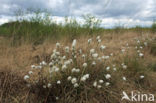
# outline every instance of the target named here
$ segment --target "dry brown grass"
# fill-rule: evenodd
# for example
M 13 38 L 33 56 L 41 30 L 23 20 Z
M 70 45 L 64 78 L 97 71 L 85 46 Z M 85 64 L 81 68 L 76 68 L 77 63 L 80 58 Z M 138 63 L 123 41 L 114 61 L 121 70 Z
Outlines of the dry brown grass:
M 38 99 L 37 95 L 33 92 L 31 92 L 29 88 L 25 87 L 26 83 L 23 79 L 23 76 L 30 70 L 30 66 L 33 64 L 38 64 L 41 60 L 49 61 L 52 51 L 55 46 L 55 41 L 46 41 L 42 44 L 37 46 L 34 46 L 30 43 L 23 43 L 22 45 L 15 47 L 10 46 L 10 42 L 8 38 L 6 38 L 0 37 L 0 102 L 5 103 L 38 103 Z M 94 103 L 115 103 L 120 102 L 121 97 L 120 95 L 122 90 L 126 90 L 129 92 L 132 90 L 136 90 L 145 92 L 149 92 L 154 93 L 156 85 L 156 72 L 152 71 L 149 71 L 148 76 L 149 77 L 145 79 L 144 86 L 138 87 L 135 82 L 131 81 L 130 83 L 122 83 L 118 77 L 119 76 L 116 76 L 116 80 L 120 81 L 115 83 L 117 84 L 113 86 L 112 89 L 108 89 L 105 91 L 93 91 L 96 93 L 89 94 L 89 97 L 93 97 L 91 98 L 81 98 L 86 94 L 83 94 L 84 92 L 79 96 L 82 97 L 76 101 L 79 103 L 79 102 Z M 155 35 L 150 33 L 144 34 L 141 35 L 134 32 L 126 32 L 128 33 L 120 34 L 107 34 L 101 35 L 101 39 L 103 40 L 101 44 L 106 44 L 107 48 L 105 52 L 107 54 L 113 53 L 114 54 L 114 58 L 119 62 L 123 60 L 124 60 L 123 55 L 121 55 L 121 47 L 123 47 L 128 43 L 130 48 L 137 44 L 131 40 L 135 38 L 147 37 L 151 37 L 155 38 Z M 144 51 L 144 62 L 146 67 L 150 69 L 150 65 L 156 63 L 156 56 L 150 53 L 150 48 L 146 47 Z M 77 39 L 78 43 L 78 47 L 76 48 L 82 48 L 82 50 L 86 52 L 87 50 L 87 39 L 91 37 L 87 36 L 82 36 L 78 38 Z M 68 45 L 70 46 L 71 41 L 68 40 L 68 38 L 64 38 L 58 41 L 64 45 Z M 71 103 L 73 102 L 72 99 L 68 98 L 61 98 L 59 102 L 60 103 L 67 103 L 67 101 Z M 131 49 L 127 51 L 129 55 L 129 57 L 133 56 L 135 49 Z M 52 103 L 45 100 L 48 98 L 43 98 L 43 102 L 40 103 Z M 115 59 L 112 59 L 108 62 L 111 62 Z M 93 38 L 97 38 L 94 35 Z M 104 94 L 108 94 L 105 97 Z M 113 101 L 110 100 L 113 98 Z M 117 74 L 113 74 L 114 76 Z M 133 78 L 133 75 L 132 77 L 129 78 Z M 95 45 L 97 44 L 92 44 Z

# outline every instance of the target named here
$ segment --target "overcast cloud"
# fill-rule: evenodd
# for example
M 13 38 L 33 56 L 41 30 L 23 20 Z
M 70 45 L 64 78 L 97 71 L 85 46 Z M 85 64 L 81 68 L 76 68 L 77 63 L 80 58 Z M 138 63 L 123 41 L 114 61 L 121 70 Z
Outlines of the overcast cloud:
M 81 15 L 88 14 L 88 13 L 94 15 L 99 18 L 102 19 L 102 26 L 107 27 L 111 27 L 120 23 L 120 25 L 124 25 L 128 26 L 128 27 L 137 25 L 146 26 L 150 26 L 152 23 L 153 19 L 156 19 L 156 0 L 0 0 L 0 8 L 1 6 L 0 13 L 0 24 L 5 23 L 3 22 L 8 22 L 10 18 L 14 16 L 14 12 L 19 9 L 35 8 L 46 9 L 51 12 L 53 16 L 60 18 L 66 16 L 71 16 L 76 18 L 80 18 Z

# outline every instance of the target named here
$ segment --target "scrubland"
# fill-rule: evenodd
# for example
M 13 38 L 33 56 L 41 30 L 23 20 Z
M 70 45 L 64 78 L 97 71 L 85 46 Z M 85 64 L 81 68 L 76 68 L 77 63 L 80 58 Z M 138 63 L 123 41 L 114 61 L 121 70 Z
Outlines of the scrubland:
M 121 100 L 123 91 L 129 94 L 133 91 L 144 93 L 150 93 L 156 95 L 156 50 L 156 34 L 149 29 L 116 29 L 110 30 L 82 28 L 73 28 L 65 26 L 56 28 L 58 29 L 55 33 L 60 35 L 59 37 L 55 36 L 53 31 L 57 29 L 55 28 L 49 27 L 43 30 L 43 28 L 36 24 L 39 29 L 35 29 L 34 23 L 32 28 L 26 29 L 31 23 L 26 24 L 22 32 L 21 28 L 17 31 L 17 27 L 22 28 L 22 24 L 19 26 L 14 25 L 9 26 L 3 25 L 0 38 L 0 102 L 3 103 L 128 103 L 131 101 Z M 48 36 L 50 34 L 44 35 L 50 28 L 54 30 L 48 32 L 53 36 Z M 14 29 L 10 29 L 11 27 L 15 27 Z M 66 35 L 61 36 L 61 33 Z M 42 31 L 33 31 L 35 30 L 40 30 Z M 36 33 L 42 33 L 37 35 Z M 78 35 L 74 35 L 75 32 Z M 34 37 L 31 38 L 32 34 Z M 9 30 L 6 29 L 7 26 Z M 144 103 L 144 101 L 140 102 Z

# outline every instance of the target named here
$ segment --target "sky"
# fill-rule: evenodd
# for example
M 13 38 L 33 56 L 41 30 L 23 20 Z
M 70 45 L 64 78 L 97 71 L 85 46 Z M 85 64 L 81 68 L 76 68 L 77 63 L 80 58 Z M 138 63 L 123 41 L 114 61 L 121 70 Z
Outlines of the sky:
M 7 22 L 14 18 L 15 12 L 20 9 L 24 10 L 27 9 L 31 8 L 40 9 L 46 9 L 54 16 L 56 20 L 61 21 L 62 21 L 64 16 L 70 16 L 77 19 L 81 19 L 82 15 L 89 14 L 91 14 L 102 20 L 101 26 L 103 27 L 110 28 L 118 25 L 127 27 L 131 27 L 139 25 L 142 26 L 151 26 L 151 23 L 152 25 L 154 19 L 156 19 L 156 0 L 0 0 L 0 8 L 1 6 L 0 13 L 0 24 L 6 23 Z

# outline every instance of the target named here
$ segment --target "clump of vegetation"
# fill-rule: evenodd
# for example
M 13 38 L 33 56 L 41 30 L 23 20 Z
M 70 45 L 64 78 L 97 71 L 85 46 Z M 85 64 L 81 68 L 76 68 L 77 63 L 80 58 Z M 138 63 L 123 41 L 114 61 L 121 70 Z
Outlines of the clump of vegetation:
M 123 87 L 125 83 L 135 83 L 138 87 L 145 82 L 144 79 L 147 78 L 147 70 L 143 64 L 143 59 L 144 55 L 143 53 L 143 48 L 148 45 L 140 46 L 141 41 L 137 39 L 138 46 L 135 51 L 133 55 L 135 57 L 127 57 L 126 51 L 122 51 L 123 57 L 126 55 L 123 62 L 115 60 L 109 61 L 114 58 L 113 53 L 109 54 L 106 54 L 105 51 L 107 48 L 107 46 L 101 44 L 101 39 L 99 35 L 95 40 L 93 39 L 88 39 L 87 50 L 84 50 L 80 48 L 77 48 L 77 42 L 75 38 L 72 43 L 71 47 L 62 45 L 60 43 L 56 43 L 56 47 L 53 51 L 50 61 L 43 61 L 38 65 L 32 65 L 31 68 L 32 68 L 24 77 L 27 83 L 27 86 L 33 91 L 40 97 L 40 101 L 47 102 L 64 102 L 68 103 L 77 102 L 90 102 L 90 98 L 93 96 L 95 97 L 94 99 L 99 102 L 107 101 L 106 103 L 114 101 L 115 102 L 120 102 L 120 99 L 116 100 L 115 98 L 119 98 L 117 94 L 118 90 L 113 89 L 118 86 L 119 82 Z M 97 95 L 104 96 L 99 100 Z M 117 93 L 113 94 L 110 94 L 111 91 Z M 115 61 L 118 63 L 111 63 Z

